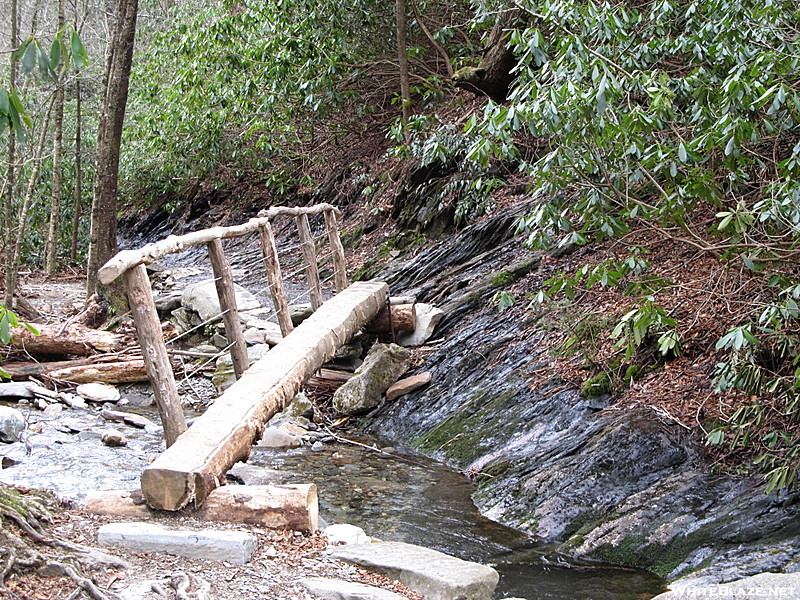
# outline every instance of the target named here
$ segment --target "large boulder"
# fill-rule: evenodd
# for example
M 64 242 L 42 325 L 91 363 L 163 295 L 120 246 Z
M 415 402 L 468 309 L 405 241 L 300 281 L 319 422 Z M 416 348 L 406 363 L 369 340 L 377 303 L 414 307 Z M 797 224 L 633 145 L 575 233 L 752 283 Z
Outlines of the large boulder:
M 19 441 L 25 429 L 25 419 L 23 414 L 17 409 L 5 406 L 0 406 L 0 442 L 10 443 Z
M 354 376 L 335 391 L 333 398 L 333 407 L 338 413 L 352 415 L 365 412 L 379 405 L 383 394 L 409 368 L 411 360 L 411 351 L 394 344 L 375 344 L 370 350 L 363 363 L 357 370 Z
M 208 321 L 220 317 L 221 310 L 213 278 L 199 282 L 188 287 L 183 291 L 182 302 L 183 306 L 198 313 L 202 321 Z M 234 289 L 238 311 L 253 310 L 261 306 L 255 296 L 237 284 L 234 284 Z

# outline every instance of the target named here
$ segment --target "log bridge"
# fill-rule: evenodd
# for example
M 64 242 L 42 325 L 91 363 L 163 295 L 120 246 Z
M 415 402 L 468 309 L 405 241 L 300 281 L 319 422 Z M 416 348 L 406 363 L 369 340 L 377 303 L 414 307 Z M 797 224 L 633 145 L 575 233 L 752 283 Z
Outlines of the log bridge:
M 138 249 L 122 251 L 99 270 L 99 281 L 108 284 L 123 275 L 137 334 L 164 428 L 167 448 L 142 474 L 141 485 L 146 502 L 151 508 L 174 511 L 190 505 L 200 506 L 212 490 L 224 483 L 224 475 L 236 462 L 247 458 L 253 442 L 262 431 L 265 423 L 299 392 L 303 384 L 365 325 L 374 319 L 386 306 L 388 287 L 384 282 L 358 282 L 348 285 L 345 269 L 345 259 L 337 225 L 338 209 L 327 203 L 304 208 L 272 207 L 243 225 L 212 228 L 179 236 L 171 236 Z M 178 252 L 186 247 L 207 244 L 237 380 L 187 429 L 145 266 L 168 254 Z M 223 250 L 221 239 L 240 237 L 258 232 L 271 295 L 283 336 L 282 340 L 261 359 L 248 368 L 246 348 L 235 300 L 231 269 Z M 296 219 L 313 314 L 294 329 L 291 323 L 271 221 L 275 218 L 288 216 Z M 336 295 L 323 303 L 315 248 L 309 224 L 309 215 L 324 215 L 333 264 Z

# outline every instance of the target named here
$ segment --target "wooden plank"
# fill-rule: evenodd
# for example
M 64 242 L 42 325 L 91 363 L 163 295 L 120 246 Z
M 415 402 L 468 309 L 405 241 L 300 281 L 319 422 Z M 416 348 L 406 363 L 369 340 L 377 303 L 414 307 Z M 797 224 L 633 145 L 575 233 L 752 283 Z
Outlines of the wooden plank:
M 240 237 L 257 231 L 260 226 L 279 216 L 287 216 L 314 215 L 329 210 L 339 213 L 338 208 L 326 203 L 322 203 L 311 207 L 275 207 L 259 212 L 258 217 L 251 219 L 245 224 L 227 227 L 216 227 L 178 236 L 171 235 L 164 239 L 135 250 L 123 250 L 113 257 L 99 270 L 98 275 L 99 280 L 106 285 L 113 281 L 128 269 L 140 264 L 151 264 L 160 258 L 169 254 L 179 252 L 187 247 L 204 244 L 216 239 L 224 239 Z
M 310 300 L 312 310 L 316 310 L 323 304 L 321 286 L 314 243 L 309 223 L 308 215 L 304 215 L 296 216 L 296 221 L 304 260 Z
M 141 382 L 149 380 L 145 363 L 143 360 L 136 359 L 132 360 L 100 363 L 84 365 L 75 365 L 49 371 L 47 375 L 53 379 L 75 383 L 83 383 L 98 382 L 115 384 L 122 383 Z
M 186 424 L 161 328 L 154 302 L 146 268 L 142 263 L 124 272 L 128 299 L 136 329 L 137 335 L 164 429 L 167 448 L 171 446 L 186 429 Z
M 221 310 L 234 371 L 236 379 L 240 378 L 249 365 L 246 345 L 236 303 L 233 278 L 229 262 L 225 256 L 223 247 L 220 239 L 214 239 L 208 243 L 208 250 Z
M 383 308 L 389 287 L 383 282 L 356 282 L 331 299 L 245 372 L 243 376 L 224 392 L 176 443 L 159 456 L 141 475 L 141 488 L 149 505 L 156 509 L 177 510 L 192 502 L 197 506 L 201 505 L 210 491 L 221 484 L 225 473 L 232 465 L 248 456 L 253 442 L 261 432 L 266 422 L 299 392 L 303 383 L 334 355 L 338 347 L 344 344 Z
M 273 231 L 270 223 L 266 222 L 259 227 L 260 240 L 271 296 L 283 337 L 287 336 L 294 328 L 286 297 Z
M 332 260 L 334 267 L 334 280 L 336 291 L 341 293 L 348 285 L 348 280 L 346 270 L 346 263 L 344 249 L 340 239 L 339 230 L 335 211 L 325 210 L 324 216 L 332 254 Z

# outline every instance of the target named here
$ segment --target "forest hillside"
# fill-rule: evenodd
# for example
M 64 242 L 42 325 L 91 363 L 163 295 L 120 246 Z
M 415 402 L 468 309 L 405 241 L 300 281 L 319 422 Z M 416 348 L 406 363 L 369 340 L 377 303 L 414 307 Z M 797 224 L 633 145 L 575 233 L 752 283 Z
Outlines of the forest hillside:
M 762 471 L 770 489 L 797 486 L 800 464 L 798 323 L 800 231 L 800 5 L 788 0 L 671 0 L 599 2 L 576 0 L 442 2 L 349 0 L 341 2 L 184 0 L 172 2 L 140 2 L 135 47 L 119 161 L 118 213 L 126 236 L 157 235 L 207 224 L 237 222 L 269 204 L 303 204 L 323 200 L 342 206 L 349 252 L 370 258 L 355 274 L 368 278 L 388 260 L 412 256 L 434 240 L 508 210 L 515 216 L 520 252 L 549 249 L 536 276 L 512 273 L 494 282 L 493 307 L 546 323 L 555 369 L 586 396 L 612 394 L 621 401 L 655 406 L 706 444 L 713 466 L 735 472 Z M 85 264 L 96 184 L 92 186 L 106 51 L 114 48 L 115 17 L 102 4 L 3 0 L 3 62 L 0 101 L 4 306 L 23 312 L 24 287 L 15 290 L 17 274 L 32 269 L 80 272 Z M 3 309 L 4 328 L 12 317 Z

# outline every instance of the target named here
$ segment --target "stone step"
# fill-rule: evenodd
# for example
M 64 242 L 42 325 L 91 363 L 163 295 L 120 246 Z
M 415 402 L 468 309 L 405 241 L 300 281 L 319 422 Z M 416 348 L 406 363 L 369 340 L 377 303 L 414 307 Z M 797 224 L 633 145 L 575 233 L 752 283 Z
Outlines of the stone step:
M 383 574 L 399 581 L 421 594 L 428 600 L 489 600 L 499 580 L 499 575 L 496 570 L 488 566 L 462 560 L 434 550 L 401 542 L 380 542 L 371 544 L 351 545 L 334 549 L 332 556 Z
M 301 579 L 300 582 L 312 596 L 326 600 L 406 600 L 405 596 L 385 589 L 359 583 L 330 578 L 315 577 Z
M 98 531 L 98 541 L 103 544 L 124 548 L 134 552 L 152 552 L 172 554 L 182 557 L 226 561 L 238 564 L 245 564 L 256 549 L 258 544 L 257 539 L 254 535 L 240 531 L 203 529 L 204 530 L 176 529 L 168 529 L 155 524 L 139 522 L 114 523 L 101 526 Z

